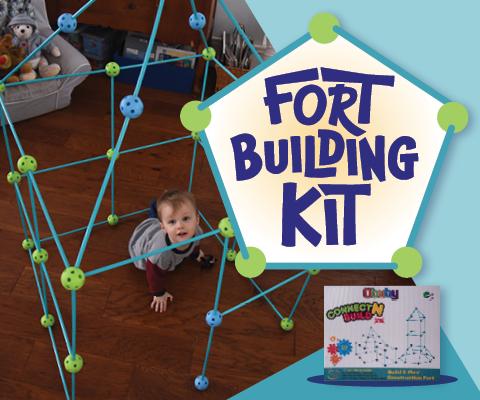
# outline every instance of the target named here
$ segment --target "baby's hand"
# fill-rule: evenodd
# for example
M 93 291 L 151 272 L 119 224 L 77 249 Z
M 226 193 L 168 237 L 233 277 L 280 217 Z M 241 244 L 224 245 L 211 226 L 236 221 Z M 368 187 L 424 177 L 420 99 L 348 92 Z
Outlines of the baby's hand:
M 210 255 L 205 255 L 201 249 L 199 251 L 199 256 L 197 257 L 197 261 L 200 263 L 201 267 L 201 268 L 205 268 L 208 269 L 213 267 L 216 261 L 215 257 L 214 257 Z
M 153 296 L 153 300 L 150 306 L 152 310 L 153 308 L 155 312 L 163 312 L 167 310 L 167 304 L 168 300 L 173 301 L 173 297 L 170 293 L 166 292 L 161 296 Z

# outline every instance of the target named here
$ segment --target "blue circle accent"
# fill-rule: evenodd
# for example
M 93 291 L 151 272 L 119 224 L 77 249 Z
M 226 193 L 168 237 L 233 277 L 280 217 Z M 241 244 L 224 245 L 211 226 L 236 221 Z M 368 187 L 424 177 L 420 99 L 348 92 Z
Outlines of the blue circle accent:
M 123 115 L 127 118 L 135 119 L 139 117 L 143 113 L 144 107 L 143 103 L 139 97 L 132 95 L 128 95 L 121 100 L 120 105 L 120 110 Z
M 189 24 L 192 29 L 196 30 L 200 30 L 204 28 L 206 24 L 206 18 L 204 14 L 198 12 L 195 14 L 194 12 L 189 18 Z
M 64 13 L 58 17 L 57 23 L 60 30 L 61 31 L 65 33 L 71 33 L 75 31 L 77 27 L 77 21 L 75 17 L 72 14 L 68 13 Z

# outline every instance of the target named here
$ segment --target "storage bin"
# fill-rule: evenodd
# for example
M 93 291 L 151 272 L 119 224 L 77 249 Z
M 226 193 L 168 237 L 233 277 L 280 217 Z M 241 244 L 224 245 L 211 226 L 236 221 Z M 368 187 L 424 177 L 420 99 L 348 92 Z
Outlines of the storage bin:
M 86 57 L 96 60 L 102 60 L 109 59 L 114 52 L 117 41 L 117 31 L 107 28 L 91 26 L 82 32 L 83 46 L 83 52 Z
M 171 63 L 165 64 L 160 64 L 147 67 L 143 83 L 144 86 L 159 89 L 184 93 L 192 93 L 195 74 L 195 69 L 178 67 Z M 125 83 L 136 84 L 141 67 L 120 71 L 122 72 L 114 79 Z M 139 65 L 141 61 L 132 59 L 115 54 L 113 58 L 120 66 Z

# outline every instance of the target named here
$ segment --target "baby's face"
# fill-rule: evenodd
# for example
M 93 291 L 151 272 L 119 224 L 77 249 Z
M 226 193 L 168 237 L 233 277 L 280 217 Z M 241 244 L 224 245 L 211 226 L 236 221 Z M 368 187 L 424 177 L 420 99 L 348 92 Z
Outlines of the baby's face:
M 161 206 L 159 211 L 161 216 L 160 222 L 162 227 L 166 232 L 172 243 L 178 243 L 189 239 L 195 235 L 197 225 L 199 224 L 199 218 L 197 213 L 191 203 L 187 202 L 181 204 L 175 211 L 170 204 L 165 204 Z

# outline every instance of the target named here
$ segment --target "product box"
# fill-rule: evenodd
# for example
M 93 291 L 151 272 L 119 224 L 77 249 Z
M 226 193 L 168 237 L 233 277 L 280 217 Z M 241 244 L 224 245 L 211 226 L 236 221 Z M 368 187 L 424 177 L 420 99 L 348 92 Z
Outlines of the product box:
M 175 58 L 180 58 L 190 56 L 195 56 L 195 52 L 191 51 L 175 48 L 159 45 L 157 45 L 155 53 L 155 60 L 157 61 L 170 59 Z M 190 58 L 192 59 L 181 60 L 175 61 L 173 64 L 181 68 L 187 68 L 194 69 L 196 58 Z
M 326 380 L 348 381 L 357 380 L 413 381 L 434 382 L 440 378 L 440 291 L 438 286 L 325 286 L 324 292 L 324 367 Z
M 138 33 L 132 32 L 128 32 L 125 41 L 123 51 L 123 57 L 133 60 L 143 61 L 148 46 L 149 38 L 148 36 Z M 150 60 L 153 61 L 155 60 L 155 50 L 156 44 L 154 44 L 153 50 L 150 56 Z

